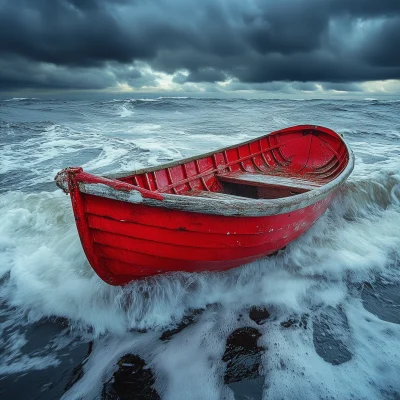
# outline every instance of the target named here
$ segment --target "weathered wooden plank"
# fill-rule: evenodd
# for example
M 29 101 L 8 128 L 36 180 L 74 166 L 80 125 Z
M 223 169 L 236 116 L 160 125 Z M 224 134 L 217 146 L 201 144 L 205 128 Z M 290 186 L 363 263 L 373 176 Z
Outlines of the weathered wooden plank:
M 230 200 L 240 201 L 244 201 L 248 200 L 244 197 L 231 195 L 219 192 L 194 190 L 192 191 L 188 191 L 180 194 L 187 196 L 190 196 L 208 198 L 217 199 Z
M 244 184 L 254 186 L 268 186 L 279 187 L 287 189 L 302 191 L 302 192 L 309 191 L 321 186 L 320 184 L 312 181 L 294 177 L 288 177 L 275 175 L 259 174 L 248 173 L 232 172 L 233 173 L 222 174 L 217 176 L 220 181 L 239 184 Z

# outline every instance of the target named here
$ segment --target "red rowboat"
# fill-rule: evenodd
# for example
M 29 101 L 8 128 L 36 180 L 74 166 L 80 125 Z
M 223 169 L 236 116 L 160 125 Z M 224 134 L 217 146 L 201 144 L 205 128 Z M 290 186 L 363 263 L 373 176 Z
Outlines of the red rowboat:
M 351 173 L 354 165 L 354 156 L 342 138 L 332 130 L 317 126 L 303 125 L 280 130 L 244 143 L 175 162 L 122 174 L 102 177 L 86 173 L 79 167 L 70 167 L 59 172 L 55 178 L 57 185 L 70 194 L 80 239 L 89 262 L 101 279 L 112 285 L 122 285 L 134 280 L 162 273 L 177 271 L 197 272 L 207 270 L 223 270 L 239 266 L 278 251 L 305 232 L 325 211 L 340 187 Z

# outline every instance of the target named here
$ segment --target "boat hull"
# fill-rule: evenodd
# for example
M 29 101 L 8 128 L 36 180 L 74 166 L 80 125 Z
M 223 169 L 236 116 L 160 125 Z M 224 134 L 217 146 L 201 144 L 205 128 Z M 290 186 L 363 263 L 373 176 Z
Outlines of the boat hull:
M 139 204 L 123 203 L 111 199 L 79 193 L 79 201 L 74 202 L 77 226 L 86 255 L 92 267 L 105 282 L 112 285 L 123 285 L 131 281 L 163 273 L 180 271 L 189 272 L 214 271 L 225 270 L 245 264 L 278 251 L 303 234 L 325 211 L 334 197 L 334 193 L 322 200 L 307 207 L 283 214 L 260 217 L 244 217 L 222 216 L 171 210 Z
M 71 167 L 59 172 L 55 179 L 58 186 L 70 194 L 76 222 L 83 248 L 90 264 L 101 279 L 112 285 L 123 285 L 135 280 L 159 274 L 179 271 L 186 272 L 219 271 L 236 267 L 277 252 L 304 233 L 325 212 L 335 195 L 354 167 L 354 156 L 342 137 L 328 128 L 300 124 L 240 144 L 190 158 L 154 167 L 106 177 L 97 176 L 86 172 L 80 167 Z

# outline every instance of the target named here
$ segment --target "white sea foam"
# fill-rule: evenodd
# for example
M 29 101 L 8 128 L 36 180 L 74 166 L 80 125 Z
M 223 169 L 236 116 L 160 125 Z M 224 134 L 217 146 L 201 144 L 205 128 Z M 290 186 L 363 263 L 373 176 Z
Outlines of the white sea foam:
M 126 118 L 131 116 L 135 113 L 133 111 L 127 108 L 126 107 L 124 104 L 122 107 L 121 105 L 120 113 L 120 117 L 122 118 Z
M 266 384 L 268 388 L 265 394 L 265 398 L 310 399 L 320 399 L 322 393 L 333 398 L 344 398 L 367 399 L 382 398 L 383 390 L 398 390 L 399 386 L 395 370 L 400 367 L 399 359 L 393 354 L 398 354 L 396 348 L 400 345 L 399 327 L 379 320 L 364 309 L 359 302 L 350 300 L 345 303 L 344 310 L 348 319 L 351 338 L 350 349 L 353 355 L 352 360 L 341 365 L 332 365 L 326 362 L 313 351 L 309 351 L 313 346 L 313 338 L 310 330 L 282 330 L 277 323 L 264 332 L 262 343 L 269 347 L 263 359 L 267 367 L 267 372 Z M 385 330 L 392 331 L 389 335 Z
M 0 376 L 3 375 L 14 374 L 24 372 L 28 370 L 43 370 L 52 367 L 57 366 L 59 363 L 56 356 L 52 355 L 40 355 L 32 356 L 21 353 L 21 349 L 26 345 L 27 341 L 23 333 L 19 333 L 17 329 L 11 334 L 7 335 L 5 342 L 2 343 L 2 353 L 0 356 Z M 10 329 L 9 325 L 7 328 Z
M 141 98 L 139 99 L 132 99 L 132 101 L 150 102 L 155 102 L 161 100 L 161 98 Z
M 278 115 L 272 117 L 272 123 L 276 125 L 277 126 L 283 126 L 290 125 L 290 123 L 288 119 Z
M 173 99 L 182 100 L 189 99 L 189 97 L 185 96 L 163 96 L 156 98 L 160 100 L 165 99 Z
M 134 141 L 135 145 L 144 150 L 150 151 L 150 155 L 148 161 L 150 165 L 155 165 L 159 163 L 160 158 L 167 158 L 171 160 L 181 158 L 183 158 L 183 153 L 180 151 L 188 149 L 187 147 L 181 144 L 174 141 L 171 145 L 170 139 L 166 139 L 162 140 L 160 137 L 157 142 L 150 138 L 144 138 L 142 139 L 137 139 Z
M 13 97 L 15 98 L 7 99 L 6 99 L 2 101 L 9 102 L 16 101 L 16 102 L 20 101 L 35 100 L 41 100 L 38 98 L 31 98 L 17 97 Z

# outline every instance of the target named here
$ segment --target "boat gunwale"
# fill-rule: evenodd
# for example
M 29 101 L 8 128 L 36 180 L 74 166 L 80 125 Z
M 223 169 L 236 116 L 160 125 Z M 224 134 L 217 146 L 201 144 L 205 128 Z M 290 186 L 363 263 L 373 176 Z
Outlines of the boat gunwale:
M 348 161 L 344 170 L 335 178 L 326 184 L 309 191 L 294 196 L 275 199 L 259 199 L 243 198 L 243 200 L 231 199 L 216 199 L 163 193 L 160 200 L 135 195 L 141 193 L 134 189 L 130 191 L 116 189 L 110 186 L 98 183 L 90 184 L 78 181 L 80 191 L 87 194 L 103 197 L 125 202 L 178 210 L 189 212 L 217 215 L 241 217 L 256 217 L 282 214 L 298 210 L 314 204 L 325 199 L 343 184 L 354 168 L 355 158 L 353 153 L 349 146 L 342 136 L 327 128 L 310 125 L 300 125 L 271 133 L 239 144 L 194 157 L 154 167 L 136 171 L 136 173 L 145 172 L 161 169 L 205 157 L 230 148 L 235 148 L 241 145 L 252 142 L 274 133 L 300 129 L 321 128 L 327 133 L 337 135 L 343 143 L 347 151 Z M 117 175 L 106 175 L 107 179 L 114 179 L 125 176 Z M 133 175 L 130 172 L 127 176 Z

